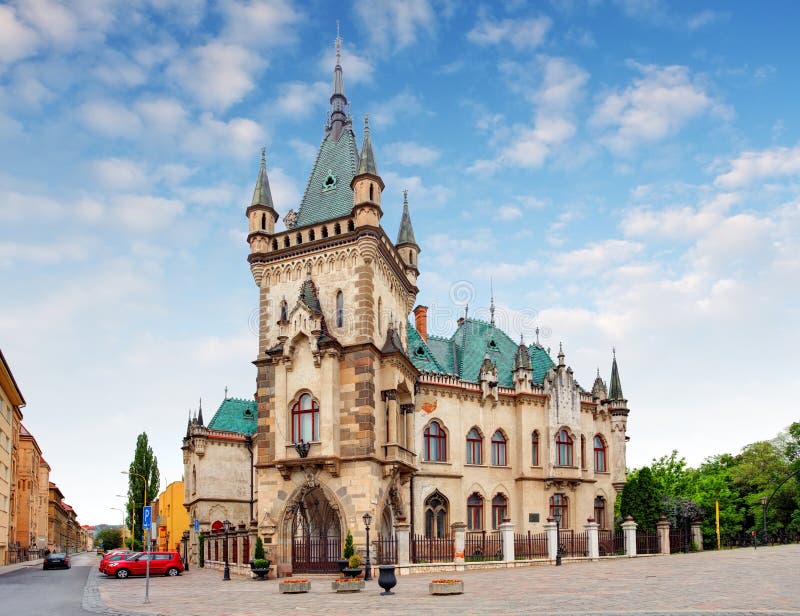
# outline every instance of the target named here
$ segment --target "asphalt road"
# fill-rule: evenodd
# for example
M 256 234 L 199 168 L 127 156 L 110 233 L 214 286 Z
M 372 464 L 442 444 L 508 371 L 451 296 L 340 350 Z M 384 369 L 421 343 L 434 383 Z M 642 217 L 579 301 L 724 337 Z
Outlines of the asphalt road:
M 81 554 L 72 557 L 72 569 L 42 570 L 41 565 L 30 567 L 0 575 L 0 613 L 18 616 L 84 616 L 90 613 L 81 608 L 84 591 L 90 567 L 96 569 L 99 557 L 91 554 Z

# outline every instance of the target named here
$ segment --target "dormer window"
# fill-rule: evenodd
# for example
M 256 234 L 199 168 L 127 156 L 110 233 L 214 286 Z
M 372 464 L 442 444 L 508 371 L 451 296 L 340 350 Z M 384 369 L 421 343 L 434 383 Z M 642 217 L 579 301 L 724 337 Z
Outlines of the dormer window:
M 491 339 L 488 345 L 490 349 L 495 350 L 497 350 L 497 345 L 494 339 Z
M 420 357 L 424 357 L 425 353 L 424 350 L 422 346 L 420 346 L 416 348 L 415 354 Z
M 330 170 L 323 181 L 323 191 L 331 190 L 336 187 L 338 181 L 336 177 Z

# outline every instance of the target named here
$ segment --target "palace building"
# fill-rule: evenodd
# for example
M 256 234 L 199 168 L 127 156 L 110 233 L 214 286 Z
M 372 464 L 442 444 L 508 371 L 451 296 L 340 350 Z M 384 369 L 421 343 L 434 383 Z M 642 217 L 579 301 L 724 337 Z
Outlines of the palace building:
M 539 532 L 548 518 L 557 518 L 563 528 L 579 529 L 591 517 L 603 528 L 612 527 L 615 496 L 625 483 L 627 402 L 624 398 L 615 356 L 608 390 L 599 373 L 590 391 L 580 388 L 561 348 L 555 359 L 538 343 L 515 342 L 491 320 L 463 318 L 449 337 L 427 335 L 427 307 L 415 306 L 419 280 L 425 269 L 412 224 L 407 193 L 401 205 L 382 202 L 383 184 L 366 118 L 359 149 L 345 92 L 340 55 L 341 40 L 337 37 L 333 89 L 325 130 L 299 209 L 284 211 L 285 230 L 275 230 L 280 210 L 290 204 L 273 203 L 264 150 L 251 204 L 247 209 L 250 270 L 259 292 L 259 328 L 254 415 L 208 425 L 191 419 L 183 444 L 187 507 L 204 531 L 226 519 L 236 524 L 254 521 L 273 561 L 300 571 L 324 570 L 339 557 L 348 530 L 363 547 L 366 538 L 361 516 L 371 514 L 374 533 L 391 538 L 399 527 L 412 536 L 448 537 L 455 527 L 472 531 L 496 529 L 503 520 L 511 520 L 517 532 Z M 402 207 L 401 223 L 396 233 L 381 226 L 383 212 Z M 246 413 L 250 406 L 242 402 L 234 413 Z

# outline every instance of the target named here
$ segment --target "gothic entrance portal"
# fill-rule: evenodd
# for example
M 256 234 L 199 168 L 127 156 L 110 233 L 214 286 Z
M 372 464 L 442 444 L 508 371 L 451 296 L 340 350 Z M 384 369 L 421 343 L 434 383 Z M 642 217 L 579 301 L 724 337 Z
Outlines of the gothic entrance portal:
M 329 503 L 321 488 L 315 487 L 304 494 L 297 500 L 292 521 L 292 572 L 311 573 L 338 573 L 337 560 L 341 558 L 342 551 L 340 522 L 338 510 Z

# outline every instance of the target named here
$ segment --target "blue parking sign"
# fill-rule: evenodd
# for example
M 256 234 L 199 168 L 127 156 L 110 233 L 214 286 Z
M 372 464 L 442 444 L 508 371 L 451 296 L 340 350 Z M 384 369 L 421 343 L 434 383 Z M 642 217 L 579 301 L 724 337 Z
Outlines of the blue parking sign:
M 197 532 L 199 531 L 199 520 L 195 519 L 194 522 L 194 531 Z
M 151 525 L 152 507 L 150 506 L 143 506 L 143 522 L 142 526 L 143 530 L 151 530 Z

